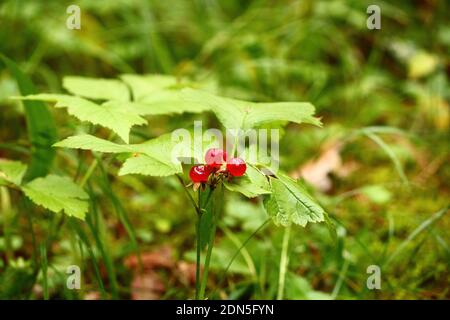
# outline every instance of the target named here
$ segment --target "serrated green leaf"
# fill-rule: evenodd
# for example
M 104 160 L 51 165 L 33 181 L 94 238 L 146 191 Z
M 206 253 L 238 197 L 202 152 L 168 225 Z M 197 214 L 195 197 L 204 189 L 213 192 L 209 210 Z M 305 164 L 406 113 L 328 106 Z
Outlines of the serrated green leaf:
M 194 102 L 205 105 L 214 112 L 226 129 L 249 129 L 273 123 L 279 126 L 280 121 L 286 121 L 298 123 L 308 123 L 321 126 L 320 119 L 313 117 L 315 110 L 313 105 L 307 102 L 289 102 L 267 103 L 257 103 L 221 97 L 204 91 L 186 88 L 182 90 L 182 95 L 187 101 Z
M 131 174 L 140 174 L 154 176 L 166 176 L 182 172 L 181 164 L 177 161 L 177 157 L 174 153 L 174 144 L 170 133 L 148 141 L 141 144 L 130 145 L 130 148 L 136 153 L 141 155 L 127 159 L 119 172 L 120 175 Z
M 72 94 L 83 97 L 93 99 L 106 100 L 129 101 L 129 91 L 126 85 L 121 81 L 113 79 L 107 79 L 91 78 L 75 76 L 67 76 L 63 78 L 63 87 Z
M 229 182 L 224 182 L 224 185 L 228 190 L 241 193 L 246 197 L 253 198 L 263 194 L 270 194 L 271 192 L 270 185 L 265 175 L 254 167 L 249 165 L 245 175 L 241 177 L 233 179 L 233 181 Z
M 69 216 L 73 216 L 83 220 L 88 209 L 88 194 L 80 187 L 67 177 L 63 177 L 55 175 L 49 175 L 45 177 L 35 179 L 23 186 L 22 189 L 26 196 L 35 203 L 47 209 L 57 213 L 63 211 Z
M 171 134 L 167 134 L 140 144 L 134 144 L 128 145 L 115 143 L 89 135 L 83 135 L 73 136 L 66 139 L 55 144 L 55 146 L 95 151 L 109 153 L 134 153 L 135 156 L 127 159 L 120 170 L 118 175 L 133 174 L 140 174 L 154 176 L 167 176 L 182 172 L 182 167 L 174 153 L 174 144 L 172 140 Z
M 119 77 L 130 87 L 135 101 L 139 101 L 148 96 L 152 96 L 156 92 L 169 88 L 177 84 L 177 80 L 175 77 L 168 75 L 164 75 L 154 74 L 144 75 L 124 74 Z
M 87 134 L 83 134 L 69 137 L 61 141 L 54 144 L 53 147 L 62 147 L 76 149 L 89 150 L 98 152 L 109 153 L 121 153 L 134 152 L 133 145 L 122 145 Z
M 293 223 L 304 227 L 309 222 L 320 222 L 324 221 L 325 212 L 299 183 L 283 175 L 279 175 L 278 178 L 270 178 L 272 190 L 272 194 L 264 200 L 264 205 L 268 213 L 277 225 L 287 226 Z
M 138 156 L 129 158 L 125 161 L 120 170 L 118 175 L 135 174 L 139 174 L 153 176 L 168 176 L 183 172 L 182 171 L 181 167 L 167 162 L 161 161 L 154 157 L 151 157 L 143 154 Z
M 194 102 L 188 101 L 182 98 L 180 92 L 176 90 L 161 90 L 153 93 L 136 102 L 129 102 L 109 101 L 105 104 L 109 106 L 118 107 L 133 113 L 144 116 L 147 115 L 156 115 L 179 114 L 187 112 L 194 113 L 198 113 L 207 110 L 207 106 Z
M 22 179 L 25 174 L 27 169 L 27 165 L 23 164 L 22 162 L 3 159 L 0 159 L 0 186 L 2 183 L 2 181 L 10 182 L 16 185 L 21 185 Z
M 127 144 L 129 141 L 129 132 L 132 126 L 146 124 L 147 122 L 145 119 L 136 114 L 120 108 L 120 105 L 112 105 L 104 104 L 100 105 L 88 100 L 79 97 L 57 94 L 38 94 L 24 97 L 20 99 L 33 100 L 38 100 L 50 102 L 56 102 L 55 107 L 60 108 L 67 107 L 68 113 L 76 117 L 82 121 L 86 121 L 106 127 L 117 133 Z

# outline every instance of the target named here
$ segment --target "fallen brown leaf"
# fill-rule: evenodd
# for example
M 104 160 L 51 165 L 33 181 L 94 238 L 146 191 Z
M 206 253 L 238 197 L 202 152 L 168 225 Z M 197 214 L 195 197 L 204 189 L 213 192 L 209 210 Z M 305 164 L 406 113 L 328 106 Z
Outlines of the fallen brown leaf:
M 166 289 L 164 284 L 159 275 L 154 271 L 147 271 L 143 274 L 134 276 L 131 286 L 131 296 L 132 300 L 155 300 L 159 299 Z
M 157 251 L 150 252 L 146 252 L 141 254 L 142 263 L 145 270 L 148 270 L 156 268 L 170 268 L 174 267 L 175 263 L 173 259 L 173 250 L 168 246 L 163 246 Z M 133 255 L 125 258 L 125 266 L 131 269 L 135 269 L 135 270 L 139 268 L 139 261 L 137 255 Z
M 325 145 L 323 149 L 324 149 L 319 158 L 309 161 L 291 174 L 293 178 L 303 177 L 307 182 L 321 191 L 326 191 L 330 190 L 332 186 L 332 182 L 328 175 L 342 166 L 342 161 L 340 155 L 340 151 L 342 147 L 342 142 L 333 142 Z

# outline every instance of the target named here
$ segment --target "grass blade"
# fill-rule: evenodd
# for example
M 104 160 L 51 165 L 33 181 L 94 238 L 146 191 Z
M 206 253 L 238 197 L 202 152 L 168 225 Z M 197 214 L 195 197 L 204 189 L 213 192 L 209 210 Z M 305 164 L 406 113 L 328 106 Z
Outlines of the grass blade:
M 48 173 L 55 155 L 55 150 L 51 147 L 57 140 L 57 130 L 51 114 L 46 105 L 41 101 L 22 101 L 24 106 L 27 125 L 29 138 L 32 146 L 32 153 L 31 164 L 29 165 L 25 180 L 30 180 L 34 178 L 46 175 Z M 0 59 L 7 67 L 16 80 L 19 88 L 22 95 L 27 95 L 37 93 L 32 81 L 20 69 L 12 60 L 0 53 Z
M 407 246 L 410 242 L 414 240 L 417 236 L 427 229 L 433 224 L 440 219 L 447 213 L 450 208 L 450 206 L 447 206 L 447 207 L 435 213 L 429 218 L 423 222 L 405 239 L 389 257 L 385 263 L 385 265 L 389 265 Z

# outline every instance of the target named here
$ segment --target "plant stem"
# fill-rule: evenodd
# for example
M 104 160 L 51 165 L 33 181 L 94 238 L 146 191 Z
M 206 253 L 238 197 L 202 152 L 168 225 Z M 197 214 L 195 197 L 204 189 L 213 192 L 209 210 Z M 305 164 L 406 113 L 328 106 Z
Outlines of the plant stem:
M 86 173 L 83 177 L 81 181 L 80 182 L 80 187 L 83 188 L 86 183 L 96 168 L 98 164 L 98 160 L 96 159 L 94 159 L 88 169 Z
M 9 228 L 11 213 L 11 204 L 9 191 L 6 187 L 0 186 L 0 208 L 3 213 L 3 231 L 5 242 L 5 250 L 7 261 L 12 261 L 13 255 L 11 240 L 11 234 Z
M 239 238 L 235 236 L 229 228 L 224 225 L 220 225 L 221 230 L 225 233 L 225 234 L 233 243 L 239 250 L 248 267 L 250 273 L 256 284 L 257 281 L 257 274 L 255 265 L 251 256 L 248 251 L 243 245 Z
M 83 188 L 95 170 L 99 163 L 100 159 L 97 157 L 95 157 L 95 158 L 92 162 L 88 168 L 88 169 L 85 174 L 82 178 L 80 182 L 80 187 Z M 109 141 L 114 138 L 115 134 L 115 133 L 111 132 L 107 139 Z
M 201 285 L 200 288 L 199 299 L 202 300 L 204 299 L 209 269 L 211 256 L 215 238 L 216 230 L 217 225 L 215 219 L 215 215 L 214 213 L 213 220 L 213 224 L 208 243 L 208 247 L 205 259 L 204 271 L 202 277 Z
M 35 271 L 38 267 L 38 253 L 39 255 L 37 244 L 36 235 L 34 229 L 31 212 L 32 209 L 30 208 L 29 201 L 28 199 L 25 199 L 24 203 L 26 215 L 27 220 L 30 234 L 31 234 L 33 252 L 32 250 L 32 265 Z
M 288 262 L 288 251 L 290 235 L 291 226 L 287 226 L 284 232 L 280 262 L 280 269 L 278 285 L 277 300 L 283 300 L 285 281 Z
M 202 277 L 202 282 L 201 282 L 199 298 L 201 300 L 205 299 L 205 294 L 208 277 L 209 270 L 212 253 L 217 227 L 217 218 L 220 213 L 223 209 L 223 202 L 224 196 L 223 189 L 221 186 L 219 190 L 210 189 L 205 202 L 205 208 L 211 200 L 211 204 L 210 208 L 212 217 L 210 235 L 209 233 L 208 246 L 207 251 L 205 259 L 204 270 Z
M 178 174 L 176 176 L 181 185 L 185 192 L 187 196 L 191 202 L 194 207 L 197 214 L 200 215 L 201 213 L 199 207 L 196 203 L 194 199 L 188 189 L 185 185 L 182 177 Z M 200 193 L 200 190 L 199 191 Z
M 247 238 L 238 249 L 234 254 L 228 263 L 226 267 L 222 273 L 220 278 L 219 279 L 217 287 L 221 287 L 225 279 L 225 277 L 227 273 L 234 261 L 241 251 L 254 236 L 261 230 L 265 227 L 270 220 L 270 218 L 266 220 L 248 237 Z
M 198 299 L 200 292 L 200 260 L 201 256 L 200 239 L 200 222 L 202 218 L 202 212 L 201 191 L 202 190 L 198 189 L 198 205 L 195 205 L 195 201 L 192 200 L 195 200 L 191 197 L 193 204 L 196 208 L 197 214 L 197 221 L 195 233 L 196 233 L 197 241 L 196 245 L 197 255 L 195 266 L 195 300 L 199 300 Z
M 44 300 L 49 300 L 48 281 L 48 276 L 47 272 L 48 266 L 47 253 L 46 244 L 44 243 L 40 246 L 41 266 L 42 278 L 43 284 L 42 282 Z
M 195 300 L 199 300 L 198 299 L 200 292 L 200 258 L 201 254 L 200 241 L 200 221 L 202 217 L 200 213 L 197 217 L 197 224 L 196 228 L 197 242 L 196 247 L 197 245 L 197 257 L 195 267 Z

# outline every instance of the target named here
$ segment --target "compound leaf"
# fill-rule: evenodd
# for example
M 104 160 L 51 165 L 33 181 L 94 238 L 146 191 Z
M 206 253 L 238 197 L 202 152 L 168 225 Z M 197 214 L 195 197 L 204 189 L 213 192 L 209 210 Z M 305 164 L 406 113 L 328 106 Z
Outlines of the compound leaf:
M 175 77 L 168 75 L 163 75 L 155 74 L 143 75 L 125 74 L 120 76 L 120 77 L 131 89 L 132 94 L 135 101 L 139 101 L 148 96 L 152 96 L 156 92 L 173 87 L 177 84 L 177 80 Z
M 67 107 L 68 113 L 76 117 L 82 121 L 87 121 L 94 124 L 97 124 L 110 129 L 116 133 L 127 143 L 129 142 L 129 132 L 132 126 L 146 124 L 147 122 L 145 119 L 120 107 L 120 105 L 104 104 L 100 105 L 88 100 L 78 97 L 68 95 L 56 94 L 39 94 L 23 97 L 20 99 L 33 100 L 38 100 L 50 102 L 56 102 L 55 107 L 60 108 Z
M 280 121 L 288 121 L 298 123 L 308 123 L 320 126 L 321 124 L 320 119 L 313 117 L 315 110 L 313 105 L 307 102 L 289 102 L 267 103 L 258 103 L 221 97 L 204 91 L 186 88 L 182 90 L 183 97 L 188 101 L 198 103 L 206 106 L 214 112 L 226 129 L 249 129 L 265 125 L 272 124 L 279 125 Z
M 91 78 L 75 76 L 67 76 L 63 78 L 63 86 L 66 90 L 75 95 L 91 99 L 108 100 L 129 101 L 129 91 L 126 85 L 121 81 L 114 79 L 107 79 Z
M 132 145 L 127 145 L 119 144 L 87 134 L 78 135 L 69 137 L 61 141 L 54 144 L 53 147 L 62 147 L 74 149 L 90 150 L 93 151 L 107 153 L 122 153 L 133 152 Z
M 183 172 L 180 166 L 166 162 L 158 160 L 157 157 L 151 157 L 144 154 L 135 157 L 128 158 L 124 163 L 119 171 L 119 175 L 134 174 L 139 174 L 153 176 L 168 176 Z
M 57 213 L 63 211 L 69 216 L 73 216 L 83 220 L 88 209 L 88 194 L 79 186 L 75 184 L 72 180 L 67 177 L 63 177 L 55 175 L 49 175 L 45 177 L 35 179 L 23 186 L 22 189 L 26 196 L 35 203 L 49 210 Z

